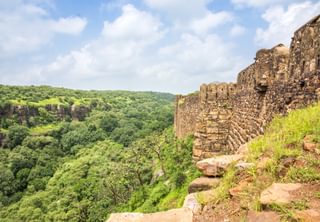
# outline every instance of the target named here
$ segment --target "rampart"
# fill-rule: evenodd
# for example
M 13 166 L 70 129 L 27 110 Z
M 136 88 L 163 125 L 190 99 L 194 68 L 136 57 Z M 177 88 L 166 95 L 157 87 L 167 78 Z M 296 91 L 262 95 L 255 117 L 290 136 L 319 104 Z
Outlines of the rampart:
M 196 120 L 198 116 L 200 110 L 199 103 L 199 93 L 194 93 L 187 96 L 178 95 L 176 98 L 176 102 L 175 107 L 176 105 L 175 117 L 174 122 L 175 120 L 175 132 L 177 137 L 182 138 L 194 133 L 196 130 Z
M 183 137 L 187 134 L 194 134 L 195 138 L 193 151 L 193 155 L 195 160 L 206 158 L 218 154 L 234 153 L 238 147 L 253 138 L 263 133 L 266 126 L 272 119 L 276 115 L 285 115 L 291 110 L 306 106 L 319 100 L 320 88 L 320 14 L 295 32 L 289 49 L 280 44 L 270 49 L 263 49 L 258 51 L 255 58 L 255 62 L 239 73 L 236 84 L 231 83 L 211 84 L 201 86 L 199 95 L 185 96 L 178 96 L 175 117 L 175 124 L 176 134 L 179 138 Z M 182 105 L 178 102 L 183 100 L 187 101 Z

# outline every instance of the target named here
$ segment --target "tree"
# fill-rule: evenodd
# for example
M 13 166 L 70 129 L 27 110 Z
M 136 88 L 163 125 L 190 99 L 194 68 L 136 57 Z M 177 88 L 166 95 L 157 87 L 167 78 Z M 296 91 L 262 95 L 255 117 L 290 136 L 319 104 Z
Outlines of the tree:
M 161 169 L 165 177 L 167 176 L 166 171 L 164 165 L 164 156 L 163 151 L 164 153 L 165 144 L 167 141 L 165 136 L 162 136 L 158 134 L 155 134 L 147 137 L 146 141 L 148 145 L 149 149 L 151 149 L 156 156 L 160 164 Z
M 117 117 L 115 115 L 111 114 L 107 113 L 109 114 L 107 114 L 101 119 L 100 123 L 100 127 L 107 132 L 111 132 L 116 128 L 117 128 L 119 124 L 118 123 Z
M 10 148 L 13 148 L 19 145 L 21 145 L 23 140 L 29 135 L 29 131 L 27 127 L 16 125 L 9 127 L 8 132 L 8 136 L 9 142 L 8 144 Z
M 0 165 L 0 191 L 5 195 L 9 195 L 13 193 L 14 193 L 15 189 L 14 178 L 14 176 L 11 170 L 6 168 L 5 167 Z
M 128 166 L 128 171 L 131 171 L 135 176 L 139 182 L 139 185 L 142 186 L 145 184 L 149 183 L 152 177 L 152 160 L 151 156 L 148 151 L 148 149 L 145 145 L 143 139 L 136 141 L 132 144 L 130 146 L 127 150 L 128 154 L 127 161 Z

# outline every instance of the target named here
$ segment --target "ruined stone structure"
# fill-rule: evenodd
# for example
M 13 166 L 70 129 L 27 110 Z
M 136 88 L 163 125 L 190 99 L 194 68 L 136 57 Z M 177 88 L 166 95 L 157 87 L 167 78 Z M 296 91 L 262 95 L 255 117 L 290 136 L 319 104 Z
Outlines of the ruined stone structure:
M 177 107 L 175 113 L 175 132 L 177 136 L 177 137 L 182 138 L 186 136 L 194 133 L 196 129 L 196 120 L 199 114 L 200 109 L 199 106 L 199 93 L 195 93 L 187 96 L 178 95 L 176 98 L 176 102 L 175 106 Z
M 276 46 L 271 49 L 263 49 L 257 52 L 254 63 L 239 73 L 236 84 L 217 84 L 201 85 L 199 96 L 178 96 L 176 102 L 175 123 L 176 135 L 180 138 L 188 134 L 194 134 L 195 138 L 194 144 L 193 155 L 195 160 L 207 158 L 219 154 L 234 153 L 238 147 L 253 138 L 263 133 L 266 126 L 276 114 L 287 114 L 290 110 L 302 107 L 318 101 L 320 90 L 320 15 L 310 21 L 295 32 L 291 42 L 290 50 L 281 44 Z
M 233 106 L 231 102 L 231 99 L 234 93 L 235 88 L 235 84 L 211 84 L 207 85 L 203 84 L 200 89 L 200 108 L 201 112 L 197 119 L 195 135 L 194 147 L 193 152 L 195 156 L 200 156 L 207 157 L 211 155 L 226 151 L 228 149 L 227 145 L 227 141 L 230 127 L 230 122 L 232 115 Z

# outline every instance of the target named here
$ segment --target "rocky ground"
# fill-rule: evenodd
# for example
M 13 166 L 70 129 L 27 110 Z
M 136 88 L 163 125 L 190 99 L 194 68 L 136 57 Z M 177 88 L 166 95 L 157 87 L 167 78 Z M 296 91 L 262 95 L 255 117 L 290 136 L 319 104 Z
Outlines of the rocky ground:
M 247 151 L 231 156 L 226 156 L 208 159 L 196 164 L 205 176 L 220 176 L 229 170 L 232 164 L 235 169 L 235 175 L 234 182 L 228 190 L 228 194 L 226 198 L 218 198 L 219 194 L 214 192 L 222 192 L 219 189 L 207 191 L 198 194 L 199 200 L 203 204 L 203 208 L 194 215 L 194 222 L 230 222 L 239 222 L 243 221 L 252 222 L 272 222 L 289 221 L 320 222 L 320 187 L 319 178 L 311 178 L 315 175 L 306 175 L 311 173 L 307 170 L 304 176 L 310 177 L 310 181 L 286 183 L 286 177 L 291 167 L 295 167 L 305 169 L 311 164 L 317 165 L 318 172 L 320 171 L 319 158 L 319 144 L 312 142 L 312 136 L 306 136 L 302 142 L 303 146 L 303 155 L 296 157 L 286 157 L 282 159 L 276 173 L 277 178 L 272 178 L 267 171 L 269 167 L 268 164 L 271 159 L 266 152 L 261 156 L 256 164 L 246 162 L 247 156 Z M 312 160 L 308 160 L 309 155 L 313 157 Z

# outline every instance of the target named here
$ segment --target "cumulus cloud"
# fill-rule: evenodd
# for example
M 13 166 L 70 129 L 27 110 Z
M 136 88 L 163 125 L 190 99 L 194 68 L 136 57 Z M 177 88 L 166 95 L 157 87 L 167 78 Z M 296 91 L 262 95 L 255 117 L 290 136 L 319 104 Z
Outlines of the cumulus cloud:
M 132 5 L 125 5 L 122 9 L 122 15 L 112 22 L 108 21 L 105 21 L 101 37 L 98 39 L 93 41 L 77 51 L 73 51 L 67 55 L 58 57 L 56 61 L 51 64 L 44 70 L 44 74 L 49 73 L 63 73 L 68 72 L 71 78 L 87 78 L 95 76 L 95 77 L 103 75 L 126 75 L 129 69 L 133 73 L 136 69 L 135 64 L 141 64 L 138 60 L 143 59 L 142 55 L 148 46 L 160 39 L 163 35 L 164 31 L 159 20 L 148 13 L 137 9 Z
M 212 34 L 202 38 L 195 35 L 185 33 L 181 35 L 181 38 L 176 43 L 159 48 L 159 60 L 163 62 L 165 68 L 171 70 L 170 73 L 183 78 L 182 76 L 189 77 L 195 77 L 200 76 L 208 81 L 214 81 L 214 77 L 223 81 L 230 81 L 235 73 L 230 67 L 237 67 L 238 58 L 232 54 L 233 45 L 225 42 L 219 36 Z
M 280 6 L 272 7 L 266 10 L 262 17 L 268 24 L 268 27 L 264 29 L 259 27 L 256 32 L 255 41 L 258 45 L 266 47 L 271 47 L 279 43 L 283 43 L 289 46 L 290 38 L 296 29 L 318 14 L 320 10 L 320 2 L 314 3 L 307 1 L 307 2 L 291 4 L 287 8 Z
M 51 82 L 55 79 L 59 79 L 67 84 L 75 81 L 79 84 L 88 84 L 94 79 L 100 83 L 104 83 L 103 88 L 114 89 L 116 84 L 121 82 L 121 87 L 128 89 L 134 89 L 179 92 L 189 92 L 197 89 L 200 84 L 204 82 L 210 82 L 218 79 L 222 81 L 229 81 L 233 79 L 237 70 L 242 63 L 241 59 L 232 54 L 233 45 L 226 42 L 216 34 L 199 35 L 191 32 L 181 33 L 179 38 L 175 41 L 168 41 L 166 34 L 170 31 L 161 22 L 157 17 L 148 12 L 138 9 L 130 4 L 122 7 L 122 14 L 113 21 L 105 21 L 101 36 L 97 39 L 86 45 L 79 50 L 75 50 L 65 55 L 57 57 L 55 61 L 40 70 L 41 75 Z M 95 81 L 95 85 L 100 84 Z
M 196 32 L 198 34 L 204 34 L 208 33 L 209 30 L 219 26 L 220 25 L 224 24 L 233 20 L 233 17 L 231 13 L 223 11 L 217 13 L 213 13 L 208 11 L 204 17 L 197 19 L 192 20 L 190 25 L 192 30 Z
M 59 33 L 75 35 L 81 33 L 87 24 L 87 20 L 79 17 L 74 17 L 60 18 L 56 20 L 49 18 L 47 10 L 34 3 L 27 3 L 23 1 L 15 0 L 9 3 L 1 2 L 0 13 L 1 20 L 0 21 L 0 51 L 1 57 L 6 56 L 11 56 L 35 50 L 48 43 L 53 38 L 55 34 Z
M 115 41 L 129 41 L 131 40 L 147 42 L 151 41 L 152 42 L 158 39 L 162 35 L 158 31 L 160 30 L 162 25 L 160 21 L 154 17 L 149 13 L 136 9 L 133 5 L 128 4 L 122 7 L 122 16 L 118 18 L 113 22 L 106 21 L 104 22 L 103 35 L 108 39 Z
M 170 19 L 168 19 L 172 24 L 172 31 L 178 32 L 182 32 L 191 31 L 198 35 L 205 35 L 209 34 L 212 30 L 222 25 L 233 21 L 233 13 L 226 11 L 222 11 L 214 12 L 208 9 L 208 4 L 214 0 L 194 0 L 190 1 L 186 4 L 184 0 L 144 0 L 145 3 L 151 8 L 157 11 L 162 15 Z
M 127 1 L 115 1 L 110 5 L 101 5 L 100 13 L 120 7 L 120 14 L 113 19 L 104 20 L 100 35 L 66 53 L 56 56 L 53 60 L 44 62 L 40 65 L 27 65 L 22 68 L 9 69 L 0 66 L 0 82 L 17 84 L 16 78 L 22 84 L 47 84 L 67 87 L 86 88 L 168 91 L 178 93 L 186 93 L 198 89 L 200 84 L 204 82 L 221 81 L 233 81 L 238 71 L 244 64 L 243 60 L 235 54 L 234 44 L 217 34 L 222 30 L 228 35 L 238 36 L 244 33 L 243 27 L 235 25 L 235 16 L 229 11 L 209 11 L 208 3 L 212 0 L 194 0 L 187 4 L 181 0 L 144 0 L 149 7 L 142 9 L 131 4 L 114 4 Z M 86 27 L 87 19 L 76 17 L 69 17 L 54 19 L 50 18 L 50 11 L 38 5 L 29 3 L 20 5 L 19 9 L 24 8 L 22 13 L 13 13 L 17 19 L 9 22 L 18 26 L 23 30 L 12 29 L 6 39 L 13 38 L 6 52 L 13 51 L 15 45 L 18 54 L 27 51 L 26 47 L 30 47 L 31 51 L 51 41 L 55 35 L 60 34 L 78 35 Z M 2 30 L 3 26 L 0 19 L 0 33 L 9 31 L 8 27 Z M 2 75 L 9 72 L 18 74 L 12 76 Z M 0 52 L 4 52 L 4 44 L 0 44 Z M 21 36 L 20 42 L 25 38 L 24 43 L 18 43 Z M 26 9 L 26 5 L 33 6 Z M 47 1 L 45 0 L 31 0 L 35 1 Z
M 60 19 L 56 21 L 54 19 L 53 21 L 49 21 L 49 29 L 53 31 L 54 32 L 68 34 L 74 35 L 78 35 L 83 31 L 87 24 L 87 20 L 85 18 L 75 17 L 69 17 L 65 18 L 60 18 Z

